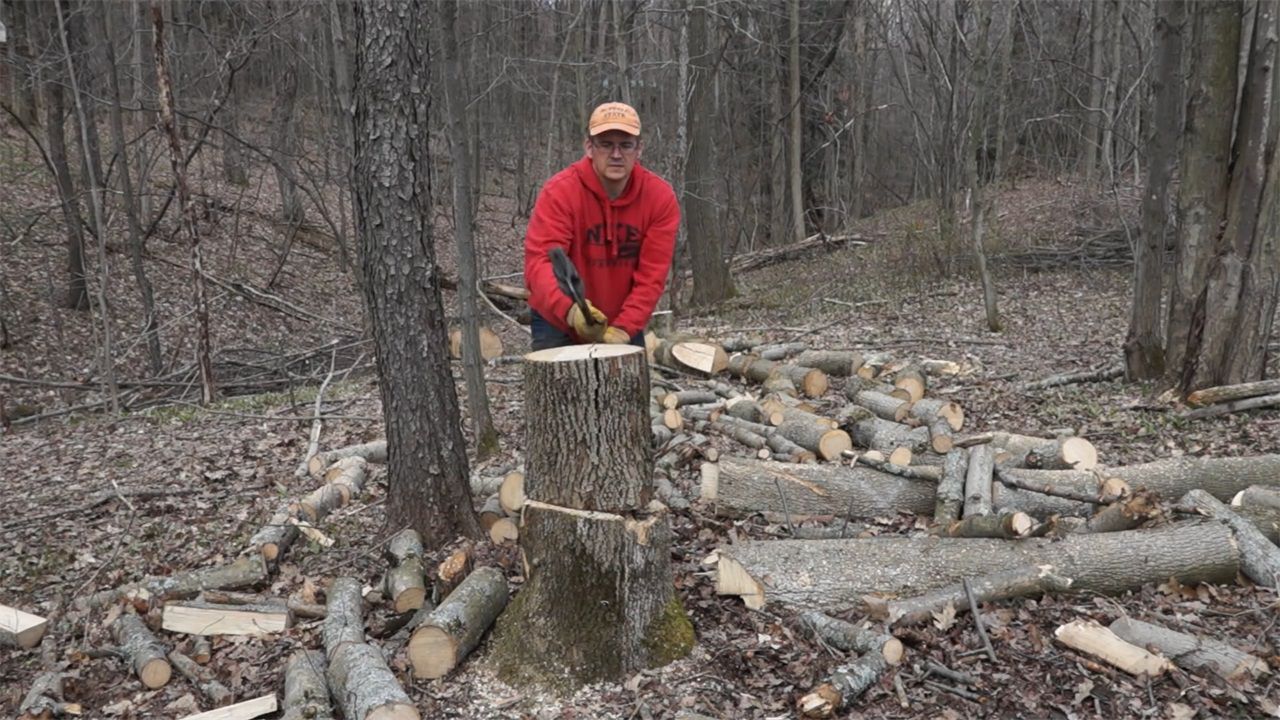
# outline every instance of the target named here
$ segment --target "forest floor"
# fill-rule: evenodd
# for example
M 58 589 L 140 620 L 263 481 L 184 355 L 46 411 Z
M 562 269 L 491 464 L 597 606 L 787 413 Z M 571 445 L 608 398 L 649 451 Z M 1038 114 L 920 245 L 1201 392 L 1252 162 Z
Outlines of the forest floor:
M 70 413 L 16 426 L 0 435 L 0 490 L 8 500 L 0 525 L 0 601 L 41 614 L 58 613 L 78 597 L 150 575 L 162 575 L 232 559 L 282 501 L 308 492 L 316 481 L 293 475 L 306 450 L 312 402 L 331 361 L 339 368 L 322 398 L 324 449 L 383 436 L 369 345 L 360 343 L 361 299 L 324 232 L 306 231 L 270 291 L 304 312 L 281 313 L 224 289 L 213 289 L 214 344 L 226 369 L 248 364 L 278 369 L 304 353 L 309 362 L 269 376 L 272 392 L 229 397 L 206 409 L 170 401 L 155 387 L 129 396 L 142 408 L 128 413 Z M 870 246 L 840 249 L 738 277 L 738 298 L 681 322 L 681 328 L 713 338 L 752 333 L 771 341 L 802 339 L 817 348 L 883 349 L 901 357 L 943 358 L 970 363 L 974 371 L 933 388 L 966 408 L 969 431 L 1006 430 L 1034 434 L 1067 427 L 1092 440 L 1108 466 L 1180 455 L 1230 456 L 1270 452 L 1280 445 L 1280 412 L 1272 410 L 1191 422 L 1154 398 L 1152 386 L 1107 382 L 1017 393 L 1014 382 L 1117 364 L 1128 319 L 1128 268 L 1076 256 L 1043 271 L 1000 261 L 994 267 L 1004 331 L 986 331 L 980 289 L 960 262 L 969 244 L 942 249 L 929 231 L 931 209 L 923 204 L 871 217 L 854 230 L 877 237 Z M 998 660 L 963 654 L 979 646 L 970 617 L 902 633 L 908 657 L 839 717 L 1215 718 L 1280 716 L 1280 683 L 1273 674 L 1234 687 L 1212 677 L 1181 673 L 1148 684 L 1091 661 L 1051 641 L 1058 624 L 1085 616 L 1106 623 L 1125 614 L 1222 639 L 1280 663 L 1277 595 L 1248 585 L 1184 588 L 1174 583 L 1119 597 L 1063 596 L 988 604 L 982 615 Z M 719 718 L 783 718 L 842 658 L 798 634 L 789 615 L 748 611 L 737 598 L 718 597 L 701 561 L 730 536 L 763 537 L 779 531 L 760 518 L 726 521 L 696 507 L 674 514 L 676 588 L 693 621 L 698 641 L 690 657 L 620 682 L 588 686 L 569 698 L 509 687 L 494 678 L 483 647 L 448 679 L 413 682 L 401 657 L 392 662 L 426 718 L 670 718 L 683 709 Z M 56 211 L 33 158 L 4 164 L 0 212 L 6 219 L 0 280 L 12 346 L 0 351 L 0 373 L 28 379 L 0 383 L 9 408 L 22 404 L 42 413 L 102 400 L 94 357 L 102 332 L 90 315 L 52 307 L 62 255 Z M 161 690 L 146 691 L 120 660 L 90 652 L 111 643 L 102 613 L 71 613 L 60 637 L 58 660 L 70 674 L 65 694 L 94 718 L 181 717 L 198 709 L 194 689 L 178 676 Z M 1027 181 L 1002 191 L 992 248 L 1010 256 L 1044 246 L 1066 247 L 1132 222 L 1132 198 L 1112 205 L 1055 180 Z M 340 573 L 374 584 L 383 570 L 385 484 L 379 467 L 364 498 L 332 515 L 319 526 L 335 545 L 297 544 L 266 592 L 310 595 Z M 240 204 L 237 211 L 208 210 L 207 268 L 215 276 L 265 289 L 287 241 L 287 230 L 269 219 L 275 205 L 267 177 L 248 194 L 204 176 L 196 182 L 207 195 Z M 294 648 L 319 645 L 318 622 L 304 622 L 270 638 L 219 638 L 210 667 L 240 699 L 280 691 L 283 660 Z M 179 370 L 191 352 L 183 246 L 165 225 L 147 253 L 160 304 L 166 355 Z M 119 378 L 146 377 L 139 308 L 123 244 L 107 243 Z M 479 475 L 496 475 L 523 462 L 523 419 L 519 365 L 488 367 L 490 399 L 502 443 L 500 456 L 471 467 Z M 487 277 L 520 270 L 520 223 L 496 196 L 485 195 L 480 237 Z M 41 665 L 37 652 L 0 651 L 0 717 L 11 717 Z M 974 676 L 966 699 L 938 688 L 921 670 L 927 658 Z M 870 518 L 872 534 L 921 533 L 916 517 Z M 525 330 L 493 317 L 511 355 L 528 347 Z M 326 344 L 335 337 L 349 338 L 342 360 Z M 515 577 L 519 564 L 507 553 L 493 553 Z M 452 271 L 450 243 L 441 241 L 441 265 Z M 696 496 L 696 473 L 683 476 L 684 491 Z M 155 491 L 125 498 L 119 488 Z M 837 407 L 838 382 L 826 401 Z

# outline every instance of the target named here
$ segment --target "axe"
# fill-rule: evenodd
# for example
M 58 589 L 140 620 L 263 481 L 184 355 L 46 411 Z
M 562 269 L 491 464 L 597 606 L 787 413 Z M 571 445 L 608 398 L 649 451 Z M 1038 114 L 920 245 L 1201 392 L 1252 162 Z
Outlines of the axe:
M 590 325 L 599 324 L 590 311 L 588 302 L 585 295 L 583 282 L 574 264 L 561 247 L 554 247 L 547 252 L 551 262 L 554 276 L 560 290 L 578 305 L 586 321 Z

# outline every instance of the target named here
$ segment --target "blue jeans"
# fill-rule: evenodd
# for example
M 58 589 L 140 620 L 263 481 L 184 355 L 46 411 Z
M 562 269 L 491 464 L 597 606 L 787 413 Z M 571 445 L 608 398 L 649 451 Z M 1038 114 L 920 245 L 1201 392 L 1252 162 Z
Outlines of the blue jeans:
M 530 325 L 532 350 L 536 351 L 550 348 L 561 347 L 575 344 L 572 338 L 567 334 L 551 324 L 536 311 L 531 310 L 531 321 Z M 644 333 L 640 332 L 631 337 L 630 344 L 644 348 Z

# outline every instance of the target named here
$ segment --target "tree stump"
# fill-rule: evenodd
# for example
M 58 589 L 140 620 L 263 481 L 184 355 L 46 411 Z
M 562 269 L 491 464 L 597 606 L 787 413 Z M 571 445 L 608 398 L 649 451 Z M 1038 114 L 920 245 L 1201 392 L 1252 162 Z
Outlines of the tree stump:
M 674 591 L 669 556 L 672 532 L 665 506 L 653 501 L 653 461 L 649 443 L 648 372 L 642 349 L 621 345 L 582 345 L 539 351 L 525 356 L 527 451 L 524 504 L 519 537 L 527 581 L 496 624 L 493 657 L 500 676 L 510 682 L 529 682 L 564 692 L 589 682 L 621 679 L 641 669 L 665 664 L 687 653 L 693 643 L 693 630 Z

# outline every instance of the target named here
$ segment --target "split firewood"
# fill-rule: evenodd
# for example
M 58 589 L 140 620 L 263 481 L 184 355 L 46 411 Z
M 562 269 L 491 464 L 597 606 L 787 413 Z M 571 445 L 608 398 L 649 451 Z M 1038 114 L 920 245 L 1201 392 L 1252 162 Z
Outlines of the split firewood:
M 1280 393 L 1280 379 L 1266 380 L 1207 388 L 1195 391 L 1187 395 L 1186 400 L 1187 404 L 1193 407 L 1211 406 L 1243 399 Z
M 416 610 L 422 606 L 426 598 L 425 571 L 423 560 L 424 550 L 420 535 L 413 528 L 405 528 L 391 537 L 387 544 L 385 555 L 391 566 L 385 575 L 383 586 L 385 594 L 391 601 L 394 611 L 401 614 Z
M 179 720 L 251 720 L 277 711 L 278 707 L 277 699 L 274 693 L 212 710 L 184 717 Z
M 162 618 L 162 628 L 167 631 L 196 635 L 245 635 L 258 636 L 283 631 L 292 625 L 292 616 L 283 603 L 256 605 L 232 605 L 195 601 L 165 603 Z
M 955 448 L 946 455 L 941 479 L 938 484 L 934 509 L 934 523 L 945 528 L 959 518 L 965 495 L 965 481 L 967 476 L 969 460 L 969 451 L 961 448 Z
M 1183 414 L 1182 418 L 1188 420 L 1204 419 L 1234 413 L 1257 409 L 1271 408 L 1280 405 L 1280 393 L 1242 399 L 1199 408 Z
M 269 565 L 274 565 L 289 548 L 296 539 L 299 533 L 298 526 L 288 521 L 293 517 L 288 504 L 275 512 L 262 527 L 250 538 L 248 551 L 258 551 Z
M 506 606 L 508 598 L 508 582 L 500 569 L 490 567 L 479 569 L 469 575 L 413 632 L 408 644 L 408 656 L 417 678 L 437 678 L 447 676 L 479 643 L 480 639 Z
M 840 350 L 817 350 L 803 352 L 796 356 L 795 363 L 800 366 L 816 368 L 831 376 L 842 377 L 854 376 L 863 363 L 862 355 L 856 351 Z
M 805 352 L 808 349 L 806 343 L 794 342 L 771 345 L 763 345 L 753 348 L 752 352 L 765 360 L 780 361 Z
M 196 663 L 193 659 L 175 650 L 168 654 L 169 661 L 205 699 L 215 707 L 220 707 L 230 704 L 234 699 L 234 695 L 227 687 L 217 680 L 209 670 Z
M 991 514 L 967 515 L 962 519 L 951 524 L 946 530 L 949 537 L 1015 539 L 1028 537 L 1036 525 L 1028 514 L 1016 512 L 1004 512 L 998 515 Z
M 900 370 L 895 374 L 893 382 L 894 387 L 907 391 L 910 402 L 916 402 L 923 399 L 928 388 L 928 382 L 926 374 L 918 366 L 910 365 Z
M 1127 617 L 1121 617 L 1110 624 L 1109 629 L 1119 637 L 1132 644 L 1157 652 L 1180 667 L 1194 671 L 1206 670 L 1230 681 L 1253 678 L 1271 671 L 1268 664 L 1260 658 L 1240 650 L 1222 641 L 1207 637 L 1198 637 Z
M 327 674 L 332 696 L 341 706 L 343 716 L 349 720 L 421 720 L 418 711 L 389 668 L 380 650 L 365 642 L 360 582 L 351 577 L 339 577 L 332 582 L 328 591 L 327 614 L 323 630 L 323 635 L 328 667 Z
M 525 480 L 524 472 L 514 471 L 506 474 L 499 490 L 498 495 L 502 509 L 508 515 L 517 515 L 525 500 L 524 484 Z
M 799 615 L 799 624 L 801 628 L 828 645 L 847 652 L 862 654 L 878 654 L 890 667 L 900 664 L 905 654 L 905 648 L 902 642 L 891 635 L 874 629 L 835 618 L 819 611 L 810 610 Z
M 931 398 L 925 398 L 914 402 L 909 405 L 907 416 L 918 420 L 927 425 L 938 418 L 944 418 L 951 430 L 957 432 L 963 428 L 965 416 L 964 410 L 958 403 Z
M 284 684 L 282 720 L 333 720 L 330 700 L 330 691 L 326 677 L 327 662 L 323 651 L 309 649 L 302 649 L 294 652 L 286 663 Z
M 387 448 L 385 439 L 323 452 L 317 454 L 308 460 L 308 470 L 314 476 L 319 477 L 334 463 L 341 459 L 349 457 L 360 457 L 370 463 L 379 464 L 385 464 L 387 460 Z
M 1280 548 L 1273 544 L 1255 527 L 1224 504 L 1203 490 L 1192 490 L 1183 496 L 1179 503 L 1183 507 L 1193 507 L 1203 514 L 1225 523 L 1235 534 L 1241 557 L 1241 570 L 1252 581 L 1262 586 L 1280 589 Z
M 775 540 L 742 543 L 718 550 L 716 567 L 717 593 L 742 596 L 748 607 L 757 608 L 767 603 L 836 611 L 857 607 L 866 595 L 905 595 L 922 593 L 970 578 L 1024 565 L 1051 565 L 1073 580 L 1073 590 L 1113 595 L 1174 577 L 1185 583 L 1232 581 L 1241 563 L 1229 529 L 1217 523 L 1173 523 L 1159 528 L 1096 534 L 1073 534 L 1059 541 L 1032 537 L 1015 543 L 1003 540 L 933 537 L 886 537 L 825 541 Z
M 485 362 L 504 355 L 504 346 L 500 337 L 490 329 L 482 326 L 478 328 L 480 351 L 481 357 Z M 462 359 L 462 335 L 460 329 L 455 329 L 450 331 L 449 337 L 450 357 L 456 359 Z
M 661 406 L 666 409 L 674 409 L 692 405 L 716 403 L 721 400 L 720 396 L 711 391 L 701 390 L 687 390 L 678 392 L 673 392 L 665 394 L 660 401 Z
M 899 448 L 886 459 L 881 454 L 874 451 L 858 454 L 851 451 L 845 455 L 853 454 L 855 463 L 865 465 L 885 473 L 908 479 L 939 483 L 943 474 L 943 468 L 937 466 L 919 465 L 910 465 L 909 449 Z M 893 456 L 899 454 L 899 449 L 907 452 L 906 462 L 901 462 Z
M 0 604 L 0 644 L 27 649 L 33 648 L 40 643 L 46 629 L 48 622 L 46 618 L 25 612 L 16 608 Z
M 166 685 L 171 677 L 172 669 L 166 657 L 165 647 L 156 638 L 138 615 L 131 612 L 123 612 L 112 625 L 113 637 L 133 671 L 147 688 L 155 689 Z
M 846 395 L 850 401 L 869 410 L 878 417 L 893 422 L 902 422 L 908 417 L 912 402 L 882 393 L 870 390 L 854 389 L 850 391 L 851 386 L 846 385 Z
M 1055 638 L 1068 647 L 1100 659 L 1132 675 L 1153 678 L 1160 676 L 1174 667 L 1168 660 L 1122 639 L 1109 629 L 1093 620 L 1083 619 L 1064 624 L 1055 630 Z
M 436 567 L 436 581 L 433 588 L 433 593 L 436 598 L 437 602 L 450 595 L 469 575 L 472 569 L 472 548 L 470 544 L 465 544 L 454 551 Z
M 888 667 L 883 658 L 871 652 L 833 669 L 827 682 L 801 697 L 797 702 L 797 709 L 803 717 L 824 718 L 832 717 L 834 713 L 858 697 L 879 680 Z
M 761 462 L 725 456 L 716 463 L 703 463 L 701 497 L 704 502 L 715 502 L 717 514 L 737 518 L 765 510 L 798 514 L 835 514 L 842 517 L 881 517 L 903 512 L 927 513 L 933 509 L 934 489 L 930 483 L 896 477 L 865 467 L 849 468 L 836 465 L 801 465 Z
M 712 376 L 724 371 L 728 364 L 728 357 L 722 347 L 711 343 L 687 341 L 674 342 L 660 338 L 654 348 L 653 359 L 657 364 L 685 372 L 689 372 L 702 376 Z
M 1037 596 L 1046 593 L 1063 593 L 1071 589 L 1072 580 L 1057 574 L 1051 565 L 1027 565 L 1005 570 L 999 570 L 971 578 L 969 584 L 976 602 L 989 602 L 1020 597 Z M 864 598 L 871 616 L 884 621 L 889 625 L 915 625 L 929 622 L 936 614 L 944 612 L 948 606 L 957 613 L 969 611 L 968 597 L 963 583 L 955 583 L 916 596 L 897 599 L 869 596 Z
M 1162 512 L 1158 496 L 1144 488 L 1133 492 L 1130 496 L 1107 505 L 1095 514 L 1081 527 L 1080 532 L 1113 532 L 1132 529 L 1160 516 Z
M 1236 494 L 1231 500 L 1232 507 L 1264 507 L 1280 511 L 1280 488 L 1260 486 L 1251 486 Z
M 190 598 L 207 589 L 236 589 L 256 586 L 266 581 L 268 572 L 264 559 L 257 552 L 241 556 L 231 563 L 183 572 L 168 576 L 147 578 L 139 582 L 127 584 L 114 589 L 98 592 L 84 600 L 84 605 L 90 608 L 98 608 L 125 599 L 141 603 L 156 603 L 174 599 Z
M 982 515 L 989 515 L 993 508 L 993 476 L 994 454 L 990 445 L 980 445 L 970 450 L 965 483 L 963 517 Z

